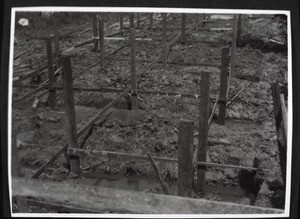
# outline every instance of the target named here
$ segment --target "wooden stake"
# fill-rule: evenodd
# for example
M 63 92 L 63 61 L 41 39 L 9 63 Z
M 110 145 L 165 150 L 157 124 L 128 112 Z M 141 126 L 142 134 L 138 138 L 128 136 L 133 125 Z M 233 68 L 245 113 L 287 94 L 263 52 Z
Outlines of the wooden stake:
M 222 51 L 221 70 L 220 89 L 220 93 L 219 98 L 220 96 L 219 105 L 219 110 L 218 123 L 221 125 L 225 125 L 226 106 L 226 102 L 228 86 L 228 71 L 229 53 L 229 48 L 223 48 Z
M 77 135 L 76 117 L 75 112 L 74 103 L 73 88 L 72 77 L 72 73 L 70 57 L 64 57 L 63 60 L 63 79 L 64 87 L 65 115 L 66 120 L 67 136 L 68 142 L 70 147 L 74 148 L 78 148 Z M 73 155 L 71 156 L 70 157 L 70 162 L 71 172 L 79 177 L 81 177 L 80 165 L 79 156 L 75 156 Z
M 94 13 L 92 19 L 93 33 L 93 37 L 98 37 L 97 21 L 97 15 L 98 14 Z M 94 41 L 94 47 L 93 51 L 96 52 L 98 51 L 98 41 Z
M 190 197 L 192 196 L 193 172 L 193 146 L 194 138 L 193 136 L 194 132 L 194 128 L 193 121 L 187 120 L 181 120 L 179 126 L 178 150 L 178 195 L 181 196 Z
M 130 16 L 130 29 L 133 28 L 134 28 L 134 13 L 131 13 Z
M 236 49 L 237 33 L 237 15 L 234 15 L 233 20 L 233 27 L 232 38 L 231 55 L 231 59 L 230 76 L 229 74 L 230 79 L 229 80 L 231 80 L 231 78 L 235 76 L 236 53 Z
M 166 69 L 166 63 L 167 55 L 166 40 L 166 33 L 167 29 L 166 31 L 167 26 L 166 15 L 164 12 L 162 15 L 163 22 L 162 26 L 163 24 L 162 35 L 163 35 L 162 38 L 162 57 L 163 69 Z
M 242 16 L 244 15 L 240 14 L 239 13 L 237 20 L 237 36 L 236 40 L 237 46 L 240 46 L 241 44 L 242 26 Z
M 153 32 L 153 13 L 150 13 L 149 17 L 150 15 L 150 31 Z
M 11 144 L 11 175 L 13 176 L 20 177 L 24 175 L 21 172 L 20 160 L 19 159 L 17 147 L 17 141 L 16 136 L 13 131 L 12 133 Z
M 53 29 L 54 39 L 54 43 L 55 57 L 56 59 L 59 58 L 60 54 L 60 49 L 58 35 L 58 26 L 56 13 L 54 13 L 53 16 L 52 20 L 53 24 Z
M 55 78 L 53 67 L 53 61 L 52 57 L 53 57 L 51 41 L 50 39 L 46 39 L 47 55 L 48 66 L 48 70 L 49 84 L 51 88 L 55 83 L 56 79 Z M 52 110 L 56 110 L 57 105 L 57 101 L 56 92 L 57 91 L 49 89 L 49 103 L 50 107 Z
M 140 13 L 137 13 L 137 28 L 140 28 Z
M 137 91 L 136 74 L 136 65 L 135 58 L 136 54 L 135 49 L 135 30 L 133 27 L 131 30 L 130 44 L 131 48 L 131 77 L 132 91 L 131 98 L 132 96 L 131 102 L 132 100 L 132 105 L 131 109 L 133 110 L 137 110 Z
M 99 38 L 100 54 L 100 64 L 101 68 L 104 66 L 105 56 L 104 39 L 104 23 L 102 18 L 100 18 L 99 21 Z
M 157 167 L 150 152 L 147 153 L 147 154 L 149 158 L 150 162 L 152 166 L 155 171 L 157 177 L 161 184 L 164 194 L 169 195 L 171 194 L 170 190 L 168 186 L 164 181 L 160 173 L 159 172 Z
M 199 133 L 198 144 L 197 161 L 204 162 L 206 162 L 207 145 L 208 139 L 208 124 L 209 114 L 210 92 L 210 72 L 202 72 L 200 86 L 200 93 L 199 114 Z M 206 177 L 206 167 L 200 166 L 198 166 L 197 171 L 197 192 L 199 192 L 204 193 Z
M 182 19 L 181 34 L 181 42 L 184 43 L 185 43 L 185 35 L 186 35 L 185 31 L 186 27 L 185 28 L 186 22 L 186 14 L 182 14 Z
M 121 36 L 123 36 L 123 34 L 124 28 L 122 27 L 124 27 L 123 24 L 123 15 L 121 12 L 119 19 L 120 24 L 120 28 Z

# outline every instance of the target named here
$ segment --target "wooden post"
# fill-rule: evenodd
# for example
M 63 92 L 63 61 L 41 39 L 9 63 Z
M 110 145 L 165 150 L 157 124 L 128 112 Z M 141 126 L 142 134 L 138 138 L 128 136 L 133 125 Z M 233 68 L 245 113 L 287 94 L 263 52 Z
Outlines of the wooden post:
M 181 42 L 184 43 L 185 43 L 185 33 L 186 35 L 185 31 L 186 27 L 185 28 L 186 20 L 186 14 L 182 14 L 182 19 L 181 34 Z
M 137 110 L 137 92 L 136 75 L 136 71 L 135 48 L 135 29 L 133 28 L 131 28 L 130 42 L 131 52 L 131 76 L 132 92 L 131 97 L 132 95 L 132 104 L 131 109 L 133 110 Z
M 166 62 L 167 56 L 166 40 L 166 30 L 167 32 L 166 27 L 167 29 L 166 24 L 167 26 L 166 21 L 166 13 L 163 13 L 162 16 L 163 21 L 162 28 L 162 36 L 163 34 L 162 39 L 162 59 L 163 69 L 166 69 L 166 65 L 167 63 L 166 64 L 167 60 Z
M 231 81 L 231 78 L 235 76 L 236 53 L 236 48 L 237 32 L 237 15 L 234 15 L 233 20 L 233 27 L 232 38 L 231 55 L 230 75 L 229 76 Z
M 130 16 L 130 28 L 134 28 L 134 13 L 131 13 Z
M 121 36 L 123 36 L 124 27 L 123 24 L 123 14 L 121 13 L 119 18 L 120 26 Z
M 222 51 L 221 70 L 220 87 L 219 104 L 219 108 L 218 123 L 221 125 L 225 125 L 226 106 L 226 102 L 228 86 L 228 71 L 229 53 L 229 48 L 223 48 Z
M 100 17 L 99 22 L 99 38 L 100 54 L 100 64 L 101 68 L 104 66 L 105 56 L 104 39 L 104 23 L 102 17 Z
M 137 28 L 140 28 L 140 13 L 137 13 Z
M 49 39 L 46 39 L 47 54 L 48 68 L 49 86 L 52 87 L 56 81 L 55 78 L 53 67 L 53 55 L 52 50 L 51 39 L 47 38 Z M 50 107 L 52 110 L 56 110 L 57 104 L 56 91 L 50 88 L 49 91 L 49 103 Z
M 242 26 L 242 16 L 244 15 L 240 14 L 239 13 L 237 20 L 237 35 L 236 42 L 237 46 L 240 46 L 241 44 Z
M 207 145 L 208 141 L 208 124 L 209 114 L 210 92 L 210 72 L 202 72 L 201 76 L 200 87 L 200 94 L 199 115 L 199 133 L 198 142 L 197 161 L 206 162 Z M 204 166 L 198 166 L 197 169 L 197 192 L 204 193 L 206 177 L 206 167 Z
M 150 15 L 150 31 L 153 32 L 153 13 L 150 13 L 149 17 Z
M 198 34 L 199 28 L 199 18 L 200 18 L 197 14 L 196 16 L 195 26 L 195 30 Z
M 64 57 L 63 60 L 63 75 L 64 91 L 65 113 L 67 133 L 67 137 L 68 141 L 70 147 L 74 148 L 78 148 L 77 135 L 76 117 L 74 105 L 73 87 L 72 78 L 72 71 L 71 66 L 70 57 Z M 80 163 L 79 156 L 77 155 L 70 155 L 70 163 L 71 173 L 75 174 L 76 176 L 81 177 Z
M 98 14 L 94 13 L 92 19 L 93 33 L 93 37 L 98 37 L 97 21 L 97 15 Z M 96 52 L 98 51 L 98 42 L 96 39 L 94 43 L 94 47 L 93 51 Z
M 193 174 L 193 156 L 194 128 L 193 121 L 187 120 L 181 120 L 179 126 L 178 150 L 178 195 L 181 196 L 190 197 L 192 196 Z
M 58 25 L 56 13 L 53 14 L 52 22 L 53 26 L 54 42 L 55 58 L 55 59 L 59 58 L 60 54 L 59 38 L 58 37 Z

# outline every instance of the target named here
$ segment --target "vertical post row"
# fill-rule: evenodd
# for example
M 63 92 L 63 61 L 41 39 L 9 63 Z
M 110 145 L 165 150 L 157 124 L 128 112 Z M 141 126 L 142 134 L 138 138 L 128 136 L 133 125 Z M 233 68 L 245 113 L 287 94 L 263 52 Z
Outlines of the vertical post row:
M 49 38 L 47 39 L 46 40 L 47 54 L 48 68 L 49 86 L 50 86 L 49 93 L 49 103 L 50 107 L 52 110 L 56 110 L 57 101 L 56 96 L 56 91 L 52 89 L 53 84 L 54 86 L 55 81 L 55 77 L 53 67 L 53 54 L 52 50 L 51 39 Z
M 123 14 L 121 13 L 119 18 L 120 20 L 119 19 L 120 24 L 120 28 L 121 36 L 123 36 L 124 25 L 123 24 Z
M 72 78 L 72 71 L 71 66 L 70 57 L 64 57 L 62 61 L 63 63 L 63 70 L 64 98 L 65 110 L 65 114 L 67 133 L 67 137 L 69 146 L 73 148 L 78 148 L 77 135 L 76 117 L 74 105 L 73 87 Z M 81 178 L 80 163 L 79 156 L 77 155 L 70 155 L 70 163 L 71 173 Z
M 182 19 L 181 34 L 181 42 L 184 43 L 185 43 L 185 34 L 186 36 L 185 32 L 186 26 L 185 28 L 186 20 L 186 14 L 182 14 Z
M 219 102 L 219 108 L 218 123 L 221 125 L 225 125 L 226 104 L 227 93 L 228 87 L 228 72 L 229 54 L 229 48 L 224 48 L 222 49 L 221 68 L 220 89 Z
M 166 13 L 163 13 L 162 16 L 163 21 L 162 26 L 162 36 L 163 34 L 162 39 L 162 59 L 163 69 L 166 69 L 167 50 L 166 45 L 166 27 L 167 29 Z
M 131 13 L 130 16 L 130 28 L 134 28 L 134 13 Z
M 53 23 L 53 27 L 54 41 L 55 59 L 59 58 L 60 54 L 59 40 L 58 37 L 58 26 L 56 13 L 53 14 L 53 20 L 52 18 Z
M 150 13 L 149 17 L 150 15 L 150 30 L 152 33 L 153 29 L 153 13 Z
M 178 150 L 178 195 L 181 196 L 190 197 L 192 196 L 193 174 L 193 163 L 192 161 L 193 157 L 194 128 L 193 121 L 189 120 L 181 120 L 179 126 Z
M 231 60 L 230 74 L 229 76 L 231 81 L 231 78 L 235 76 L 235 68 L 236 52 L 236 48 L 237 32 L 237 15 L 234 15 L 233 20 L 233 27 L 232 38 L 231 55 Z
M 133 28 L 130 29 L 131 33 L 130 38 L 131 56 L 131 75 L 132 93 L 132 105 L 131 109 L 134 110 L 138 109 L 137 108 L 137 92 L 136 75 L 136 71 L 135 50 L 135 29 Z
M 201 76 L 200 87 L 200 93 L 199 114 L 199 133 L 198 142 L 197 161 L 204 162 L 206 162 L 207 145 L 208 139 L 208 124 L 209 114 L 210 92 L 210 72 L 202 72 Z M 198 164 L 197 169 L 197 192 L 204 193 L 205 184 L 206 180 L 206 166 L 199 166 Z
M 104 40 L 104 24 L 102 16 L 100 16 L 99 23 L 99 38 L 100 54 L 100 64 L 101 68 L 103 67 L 105 59 L 105 55 Z
M 97 15 L 98 14 L 94 13 L 92 19 L 93 33 L 93 37 L 96 37 L 94 38 L 98 37 L 97 21 Z M 98 51 L 98 40 L 95 40 L 94 43 L 94 47 L 93 51 L 96 52 Z

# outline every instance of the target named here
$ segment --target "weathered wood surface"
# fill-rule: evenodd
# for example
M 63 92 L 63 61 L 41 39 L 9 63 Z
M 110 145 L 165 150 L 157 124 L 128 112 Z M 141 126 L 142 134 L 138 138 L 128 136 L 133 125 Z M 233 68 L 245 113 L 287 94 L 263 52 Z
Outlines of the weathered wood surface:
M 53 64 L 53 59 L 52 44 L 52 40 L 48 39 L 46 39 L 47 58 L 48 66 L 48 75 L 49 85 L 52 86 L 55 84 L 56 80 L 54 73 Z M 49 89 L 49 103 L 50 107 L 52 110 L 56 110 L 57 105 L 57 101 L 56 92 L 57 91 Z
M 163 21 L 162 38 L 162 60 L 163 68 L 166 69 L 167 63 L 166 65 L 167 57 L 167 46 L 166 39 L 167 35 L 166 37 L 167 29 L 167 18 L 165 13 L 163 13 L 162 16 Z
M 83 185 L 45 181 L 31 180 L 26 180 L 22 178 L 12 178 L 12 196 L 29 197 L 40 198 L 49 202 L 60 202 L 67 203 L 71 206 L 75 206 L 89 209 L 90 211 L 99 212 L 122 213 L 160 214 L 283 214 L 282 210 L 267 208 L 254 207 L 229 203 L 210 201 L 202 199 L 194 199 L 181 197 L 161 195 L 148 193 L 143 193 L 132 191 L 121 190 Z
M 130 55 L 131 61 L 130 59 L 131 73 L 131 89 L 132 93 L 131 98 L 131 104 L 132 110 L 137 110 L 138 107 L 137 102 L 138 98 L 137 97 L 137 87 L 136 68 L 136 55 L 135 36 L 135 30 L 136 29 L 132 28 L 130 30 Z

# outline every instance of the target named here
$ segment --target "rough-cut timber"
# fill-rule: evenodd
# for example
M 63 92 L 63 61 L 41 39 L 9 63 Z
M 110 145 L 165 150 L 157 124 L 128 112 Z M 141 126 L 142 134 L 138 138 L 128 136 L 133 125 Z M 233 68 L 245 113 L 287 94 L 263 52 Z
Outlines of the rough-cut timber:
M 182 14 L 181 30 L 181 42 L 184 43 L 185 43 L 185 38 L 186 34 L 185 29 L 186 31 L 186 14 Z
M 179 126 L 178 150 L 178 195 L 180 196 L 191 197 L 192 195 L 193 187 L 192 189 L 193 179 L 193 149 L 194 135 L 193 137 L 194 131 L 194 126 L 193 121 L 187 120 L 181 120 Z
M 162 26 L 163 24 L 162 33 L 162 58 L 163 68 L 166 69 L 167 53 L 166 37 L 167 27 L 167 18 L 165 13 L 163 13 L 162 16 L 163 21 Z
M 41 182 L 37 180 L 27 180 L 20 178 L 12 178 L 12 196 L 18 196 L 40 198 L 46 201 L 54 203 L 57 202 L 63 202 L 67 203 L 71 206 L 86 208 L 95 212 L 126 213 L 157 214 L 283 214 L 282 210 L 267 208 L 254 207 L 229 203 L 204 200 L 205 199 L 196 199 L 155 194 L 121 190 L 83 185 L 65 183 L 63 184 L 56 182 L 49 182 L 45 181 Z
M 222 51 L 221 70 L 220 89 L 220 93 L 219 108 L 218 123 L 221 125 L 225 125 L 226 104 L 227 93 L 228 87 L 228 71 L 229 53 L 229 48 L 223 48 Z
M 65 111 L 67 139 L 68 139 L 69 146 L 73 148 L 78 148 L 77 135 L 76 117 L 74 105 L 73 87 L 72 76 L 72 71 L 71 66 L 70 57 L 64 57 L 63 60 L 63 71 L 64 93 L 64 103 Z M 70 158 L 71 172 L 75 174 L 80 177 L 81 176 L 80 165 L 79 156 L 77 156 L 71 155 Z
M 98 37 L 97 21 L 97 13 L 94 13 L 92 17 L 93 34 L 93 37 Z M 98 51 L 98 41 L 94 41 L 94 47 L 93 51 L 96 52 Z
M 202 72 L 201 76 L 200 87 L 200 94 L 199 115 L 199 133 L 198 142 L 197 161 L 206 162 L 207 157 L 206 156 L 207 151 L 208 135 L 208 124 L 209 114 L 210 92 L 210 81 L 211 73 L 209 72 Z M 197 191 L 203 193 L 204 193 L 205 182 L 206 178 L 206 167 L 200 166 L 198 166 L 197 171 Z
M 104 23 L 102 18 L 100 15 L 99 24 L 99 38 L 100 54 L 100 64 L 101 68 L 104 66 L 105 56 L 104 38 Z
M 131 28 L 130 36 L 130 43 L 131 53 L 130 51 L 131 61 L 130 63 L 131 67 L 131 87 L 132 85 L 131 104 L 132 104 L 131 107 L 132 110 L 137 110 L 137 88 L 136 71 L 136 63 L 135 58 L 136 60 L 135 42 L 135 29 L 133 28 Z

